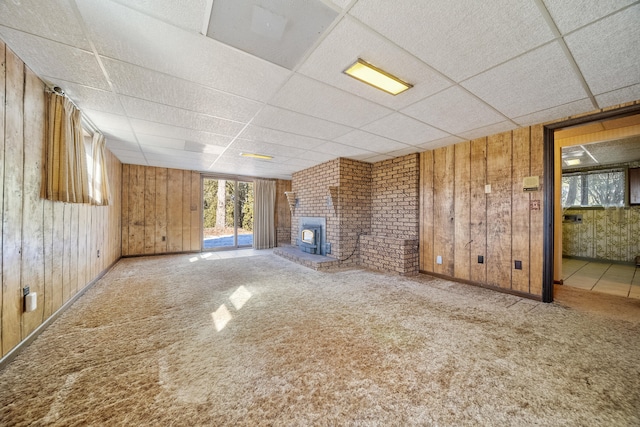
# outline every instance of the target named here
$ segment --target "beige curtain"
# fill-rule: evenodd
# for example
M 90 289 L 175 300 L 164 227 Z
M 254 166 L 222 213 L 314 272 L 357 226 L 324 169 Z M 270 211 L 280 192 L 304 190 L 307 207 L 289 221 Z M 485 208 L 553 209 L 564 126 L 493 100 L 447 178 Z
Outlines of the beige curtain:
M 92 167 L 91 198 L 92 204 L 99 205 L 108 205 L 110 200 L 110 191 L 107 173 L 105 150 L 105 136 L 95 131 L 92 141 Z
M 87 160 L 85 152 L 81 122 L 80 112 L 68 98 L 54 93 L 47 93 L 47 132 L 44 186 L 44 195 L 48 200 L 76 203 L 90 203 L 89 185 L 87 169 Z
M 254 180 L 255 197 L 254 218 L 254 232 L 253 247 L 256 249 L 267 249 L 275 246 L 275 202 L 276 182 L 271 180 Z

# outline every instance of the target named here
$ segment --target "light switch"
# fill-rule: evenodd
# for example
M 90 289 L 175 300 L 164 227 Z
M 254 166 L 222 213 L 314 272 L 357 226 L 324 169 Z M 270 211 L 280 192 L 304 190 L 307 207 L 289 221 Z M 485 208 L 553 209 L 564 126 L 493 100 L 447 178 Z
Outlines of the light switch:
M 485 187 L 485 194 L 487 194 L 491 193 L 491 186 L 490 184 L 486 184 Z

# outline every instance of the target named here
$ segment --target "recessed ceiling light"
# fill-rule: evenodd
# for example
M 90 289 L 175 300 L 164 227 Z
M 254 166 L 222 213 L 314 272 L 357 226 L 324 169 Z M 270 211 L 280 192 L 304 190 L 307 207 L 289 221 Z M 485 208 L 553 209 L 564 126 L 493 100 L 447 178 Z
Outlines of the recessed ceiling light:
M 240 153 L 241 156 L 246 157 L 254 158 L 259 159 L 269 160 L 273 159 L 273 157 L 269 155 L 258 154 L 254 153 Z
M 343 72 L 354 78 L 370 85 L 393 95 L 396 95 L 412 87 L 412 85 L 374 66 L 359 58 L 358 60 Z
M 577 158 L 573 158 L 575 159 L 569 159 L 565 160 L 565 164 L 568 166 L 575 166 L 580 164 L 581 163 L 581 159 Z

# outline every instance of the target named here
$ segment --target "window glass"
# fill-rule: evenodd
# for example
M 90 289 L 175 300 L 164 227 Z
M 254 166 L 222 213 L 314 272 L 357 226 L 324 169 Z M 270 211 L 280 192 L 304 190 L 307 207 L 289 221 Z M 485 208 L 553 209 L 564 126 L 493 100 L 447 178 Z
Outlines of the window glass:
M 626 186 L 625 177 L 625 172 L 622 168 L 615 170 L 606 170 L 565 174 L 562 177 L 562 207 L 578 206 L 589 207 L 609 207 L 616 206 L 621 207 L 625 205 L 625 190 Z

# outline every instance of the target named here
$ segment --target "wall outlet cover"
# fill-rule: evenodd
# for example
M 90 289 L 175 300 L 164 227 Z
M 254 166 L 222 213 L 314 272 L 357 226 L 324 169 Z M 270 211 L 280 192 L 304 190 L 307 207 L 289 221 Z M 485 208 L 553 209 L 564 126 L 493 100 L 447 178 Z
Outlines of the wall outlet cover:
M 485 187 L 485 194 L 490 194 L 491 192 L 491 184 L 486 184 Z
M 438 264 L 442 264 L 442 256 L 438 255 L 436 258 L 436 263 Z

